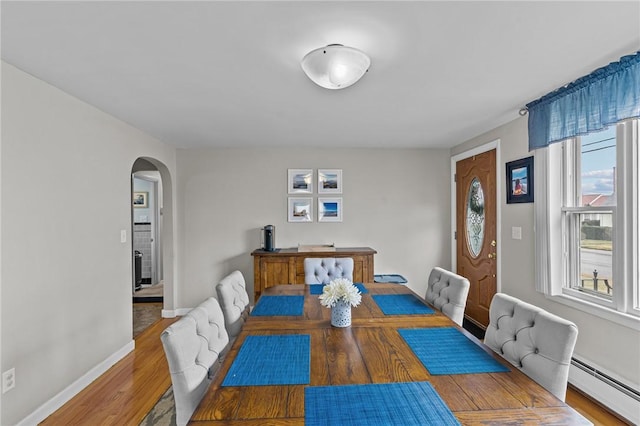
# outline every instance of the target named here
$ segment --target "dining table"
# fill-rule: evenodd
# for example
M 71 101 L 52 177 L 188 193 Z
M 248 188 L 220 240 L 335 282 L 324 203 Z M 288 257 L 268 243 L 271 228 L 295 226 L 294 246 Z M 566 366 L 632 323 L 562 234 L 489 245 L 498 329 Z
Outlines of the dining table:
M 391 283 L 359 283 L 362 303 L 351 309 L 351 325 L 346 327 L 331 326 L 331 309 L 323 306 L 318 298 L 323 285 L 278 285 L 269 288 L 261 295 L 238 336 L 229 349 L 203 398 L 190 419 L 190 425 L 372 425 L 446 424 L 479 425 L 496 424 L 541 425 L 587 425 L 591 422 L 490 349 L 484 343 L 429 304 L 406 285 Z

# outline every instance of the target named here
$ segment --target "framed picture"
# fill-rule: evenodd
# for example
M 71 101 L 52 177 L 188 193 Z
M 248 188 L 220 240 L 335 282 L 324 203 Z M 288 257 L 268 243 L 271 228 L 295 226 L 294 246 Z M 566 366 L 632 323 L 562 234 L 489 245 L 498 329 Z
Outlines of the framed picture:
M 313 222 L 313 198 L 309 197 L 308 198 L 298 197 L 288 197 L 288 222 Z
M 313 169 L 288 169 L 288 194 L 305 193 L 309 194 L 313 193 Z
M 342 198 L 318 198 L 318 222 L 342 222 L 343 212 Z
M 318 193 L 329 193 L 342 194 L 342 169 L 318 169 Z
M 507 204 L 516 203 L 529 203 L 534 201 L 534 181 L 533 156 L 506 163 L 507 197 Z
M 148 208 L 148 192 L 133 192 L 132 203 L 134 208 Z

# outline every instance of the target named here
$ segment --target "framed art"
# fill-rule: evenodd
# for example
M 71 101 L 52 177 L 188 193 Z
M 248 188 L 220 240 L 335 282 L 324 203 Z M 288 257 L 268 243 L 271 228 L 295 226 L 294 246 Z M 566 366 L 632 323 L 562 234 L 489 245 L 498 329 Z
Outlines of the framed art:
M 288 169 L 288 193 L 291 194 L 304 193 L 309 194 L 313 193 L 313 169 Z
M 507 197 L 507 204 L 516 203 L 529 203 L 534 201 L 534 181 L 533 156 L 506 163 Z
M 148 208 L 148 192 L 133 192 L 132 203 L 134 208 Z
M 309 197 L 288 197 L 288 222 L 313 222 L 313 198 Z
M 318 222 L 342 222 L 343 213 L 343 209 L 342 198 L 318 198 Z
M 342 169 L 318 169 L 318 193 L 327 193 L 342 194 Z

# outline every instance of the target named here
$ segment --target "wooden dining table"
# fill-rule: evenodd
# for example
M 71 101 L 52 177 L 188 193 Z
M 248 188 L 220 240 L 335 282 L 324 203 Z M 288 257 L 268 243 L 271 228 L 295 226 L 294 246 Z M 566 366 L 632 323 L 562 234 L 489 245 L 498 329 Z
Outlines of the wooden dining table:
M 365 283 L 367 291 L 358 307 L 352 308 L 352 325 L 344 328 L 333 327 L 330 322 L 331 311 L 320 304 L 318 296 L 311 293 L 309 285 L 283 285 L 271 287 L 262 295 L 304 296 L 304 307 L 302 315 L 282 316 L 250 316 L 224 359 L 218 372 L 190 421 L 193 425 L 305 425 L 305 388 L 311 386 L 355 385 L 418 382 L 429 382 L 461 425 L 509 424 L 552 425 L 587 425 L 591 423 L 577 412 L 492 351 L 475 337 L 437 310 L 433 314 L 403 315 L 385 315 L 372 296 L 390 294 L 414 294 L 409 287 L 397 284 Z M 261 385 L 255 386 L 222 386 L 224 379 L 248 336 L 267 336 L 272 335 L 310 335 L 310 379 L 308 384 Z M 504 372 L 432 375 L 400 334 L 401 329 L 428 329 L 445 327 L 455 328 L 474 344 L 508 369 Z M 420 296 L 420 303 L 428 304 Z

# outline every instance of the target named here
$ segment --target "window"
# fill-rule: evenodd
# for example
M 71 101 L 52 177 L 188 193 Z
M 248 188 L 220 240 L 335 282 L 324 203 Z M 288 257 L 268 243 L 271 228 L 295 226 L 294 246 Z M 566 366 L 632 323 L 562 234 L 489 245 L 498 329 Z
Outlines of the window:
M 613 261 L 615 254 L 613 245 L 615 212 L 616 206 L 616 149 L 617 145 L 616 126 L 564 142 L 564 170 L 562 174 L 564 178 L 564 199 L 562 210 L 564 245 L 568 260 L 564 268 L 565 284 L 567 288 L 602 299 L 596 301 L 608 303 L 612 301 L 614 280 Z
M 544 189 L 544 196 L 536 198 L 536 251 L 537 289 L 545 294 L 570 300 L 573 306 L 592 312 L 599 307 L 610 311 L 640 317 L 640 289 L 638 284 L 640 256 L 638 245 L 640 238 L 638 215 L 640 193 L 638 139 L 638 120 L 627 120 L 603 130 L 567 140 L 536 152 L 537 181 Z

